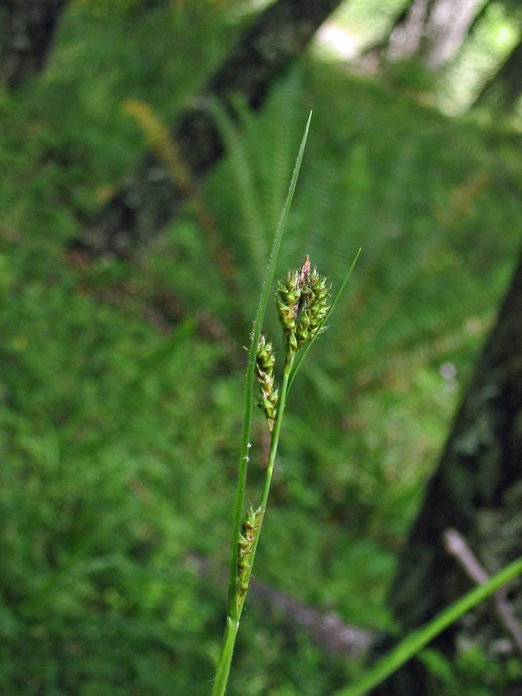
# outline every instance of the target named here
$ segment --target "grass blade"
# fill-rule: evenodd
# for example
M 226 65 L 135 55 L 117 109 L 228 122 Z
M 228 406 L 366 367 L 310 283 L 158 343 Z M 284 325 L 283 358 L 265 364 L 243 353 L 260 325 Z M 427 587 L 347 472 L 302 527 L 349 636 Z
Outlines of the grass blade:
M 522 556 L 493 576 L 488 581 L 472 590 L 444 610 L 425 626 L 409 635 L 363 676 L 360 681 L 337 692 L 333 696 L 363 696 L 397 670 L 422 649 L 438 635 L 468 611 L 495 592 L 503 585 L 514 578 L 522 572 Z

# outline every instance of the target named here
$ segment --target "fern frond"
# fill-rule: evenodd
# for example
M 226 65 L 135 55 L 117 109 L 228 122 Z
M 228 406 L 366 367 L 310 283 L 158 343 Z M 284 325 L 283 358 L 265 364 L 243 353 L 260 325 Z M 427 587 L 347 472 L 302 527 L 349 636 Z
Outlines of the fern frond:
M 209 210 L 203 201 L 189 169 L 184 162 L 176 142 L 167 127 L 154 112 L 150 104 L 137 100 L 127 100 L 123 105 L 124 110 L 135 118 L 145 135 L 152 150 L 163 164 L 173 184 L 178 187 L 187 198 L 204 234 L 210 259 L 214 267 L 219 269 L 223 280 L 228 287 L 231 298 L 238 297 L 237 286 L 237 274 L 231 254 L 223 244 L 218 233 L 213 214 Z
M 219 102 L 215 101 L 211 104 L 211 109 L 228 152 L 233 168 L 241 211 L 245 228 L 244 240 L 247 245 L 251 261 L 251 270 L 254 274 L 253 282 L 254 286 L 260 283 L 264 273 L 268 251 L 268 247 L 263 230 L 264 229 L 257 192 L 247 152 L 244 144 L 233 121 Z

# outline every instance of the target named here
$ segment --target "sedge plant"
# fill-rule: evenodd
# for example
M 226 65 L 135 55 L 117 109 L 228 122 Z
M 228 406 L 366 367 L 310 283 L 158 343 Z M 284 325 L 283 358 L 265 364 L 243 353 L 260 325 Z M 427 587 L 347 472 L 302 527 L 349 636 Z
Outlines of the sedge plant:
M 275 235 L 251 335 L 245 390 L 244 417 L 230 559 L 227 618 L 211 696 L 222 696 L 225 692 L 242 611 L 246 597 L 267 504 L 287 398 L 296 373 L 311 345 L 325 328 L 324 324 L 346 284 L 357 259 L 359 252 L 347 273 L 335 298 L 331 300 L 329 281 L 311 266 L 308 255 L 300 268 L 288 272 L 285 282 L 279 282 L 276 297 L 277 310 L 283 331 L 284 347 L 283 373 L 280 386 L 276 388 L 274 368 L 276 360 L 272 344 L 261 332 L 265 312 L 270 294 L 283 233 L 295 189 L 310 125 L 311 113 L 307 122 L 284 206 Z M 244 502 L 250 446 L 250 431 L 255 377 L 259 383 L 260 395 L 259 404 L 264 412 L 270 434 L 270 446 L 263 490 L 257 507 L 250 506 L 244 514 Z
M 311 345 L 326 328 L 325 323 L 343 291 L 360 254 L 360 248 L 336 294 L 332 300 L 330 282 L 311 265 L 308 254 L 300 267 L 289 271 L 284 282 L 277 283 L 276 306 L 283 333 L 284 353 L 280 386 L 276 385 L 275 367 L 276 358 L 272 344 L 262 332 L 262 325 L 273 281 L 284 228 L 294 193 L 307 139 L 311 117 L 311 113 L 307 122 L 284 206 L 275 235 L 250 338 L 249 355 L 245 388 L 244 416 L 230 558 L 227 618 L 211 696 L 224 696 L 227 685 L 234 648 L 243 608 L 246 598 L 267 505 L 280 436 L 288 395 L 297 372 Z M 337 692 L 333 696 L 363 696 L 389 676 L 415 655 L 446 628 L 475 606 L 522 572 L 522 556 L 500 571 L 483 585 L 470 591 L 418 630 L 411 633 L 375 665 L 367 670 L 358 681 Z M 265 415 L 270 437 L 270 445 L 263 489 L 257 506 L 244 511 L 244 502 L 250 447 L 250 432 L 255 378 L 259 383 L 259 404 Z

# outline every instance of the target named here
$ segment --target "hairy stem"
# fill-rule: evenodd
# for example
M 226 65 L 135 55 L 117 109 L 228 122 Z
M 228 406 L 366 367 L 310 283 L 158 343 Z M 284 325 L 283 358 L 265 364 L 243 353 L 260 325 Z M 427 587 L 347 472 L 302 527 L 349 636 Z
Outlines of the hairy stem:
M 225 692 L 236 638 L 239 625 L 239 617 L 237 621 L 228 615 L 227 617 L 220 655 L 217 667 L 215 680 L 213 685 L 212 696 L 222 696 Z

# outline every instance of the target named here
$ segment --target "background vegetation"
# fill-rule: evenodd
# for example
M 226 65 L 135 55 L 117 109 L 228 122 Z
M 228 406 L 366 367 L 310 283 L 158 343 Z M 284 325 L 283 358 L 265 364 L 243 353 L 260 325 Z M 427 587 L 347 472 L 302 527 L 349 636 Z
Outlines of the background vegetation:
M 0 288 L 1 382 L 0 557 L 0 690 L 7 695 L 209 694 L 225 614 L 226 568 L 240 429 L 246 342 L 270 243 L 308 111 L 314 109 L 312 130 L 281 256 L 279 278 L 306 255 L 337 284 L 359 245 L 364 249 L 348 290 L 333 318 L 326 338 L 316 343 L 290 397 L 266 529 L 258 554 L 256 578 L 279 592 L 361 628 L 393 632 L 396 627 L 384 601 L 396 564 L 476 356 L 512 272 L 520 236 L 520 135 L 512 112 L 488 125 L 473 109 L 452 120 L 391 73 L 381 76 L 359 75 L 313 51 L 303 56 L 273 88 L 263 112 L 255 115 L 238 97 L 235 101 L 236 124 L 223 115 L 218 122 L 229 153 L 184 210 L 135 264 L 107 257 L 90 262 L 66 248 L 146 151 L 154 125 L 172 122 L 223 58 L 248 19 L 246 2 L 72 2 L 64 15 L 47 69 L 14 91 L 0 91 Z M 321 646 L 285 612 L 251 596 L 239 637 L 229 694 L 286 696 L 330 693 L 345 684 L 361 665 Z M 438 653 L 425 653 L 437 693 L 482 695 L 510 687 L 521 673 L 514 657 L 501 665 L 471 645 L 451 669 Z M 251 456 L 252 483 L 261 482 L 267 444 L 260 413 Z M 274 311 L 267 321 L 277 334 Z

